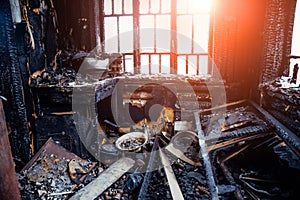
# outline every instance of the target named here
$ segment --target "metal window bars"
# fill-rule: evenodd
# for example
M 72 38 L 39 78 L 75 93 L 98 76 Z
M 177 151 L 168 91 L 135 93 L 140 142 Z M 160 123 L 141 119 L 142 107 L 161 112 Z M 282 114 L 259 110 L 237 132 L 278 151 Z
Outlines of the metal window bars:
M 208 2 L 208 0 L 190 0 L 186 1 L 180 0 L 102 0 L 103 16 L 104 25 L 103 26 L 104 33 L 102 38 L 105 52 L 118 52 L 123 54 L 123 63 L 124 71 L 138 73 L 154 74 L 157 73 L 173 73 L 194 75 L 205 74 L 209 74 L 212 72 L 207 52 L 209 29 L 209 12 L 201 2 Z M 163 41 L 165 47 L 167 44 L 167 48 L 160 48 Z M 166 29 L 169 33 L 165 34 Z M 151 48 L 142 48 L 146 46 Z

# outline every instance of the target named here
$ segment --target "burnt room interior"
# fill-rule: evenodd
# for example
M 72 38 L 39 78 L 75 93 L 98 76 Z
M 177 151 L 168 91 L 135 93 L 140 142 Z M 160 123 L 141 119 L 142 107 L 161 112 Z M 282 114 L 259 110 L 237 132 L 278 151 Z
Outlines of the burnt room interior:
M 300 76 L 298 72 L 300 57 L 300 1 L 294 0 L 1 0 L 0 5 L 0 110 L 0 199 L 85 200 L 146 200 L 150 199 L 197 200 L 230 200 L 234 199 L 265 200 L 299 199 L 300 194 Z

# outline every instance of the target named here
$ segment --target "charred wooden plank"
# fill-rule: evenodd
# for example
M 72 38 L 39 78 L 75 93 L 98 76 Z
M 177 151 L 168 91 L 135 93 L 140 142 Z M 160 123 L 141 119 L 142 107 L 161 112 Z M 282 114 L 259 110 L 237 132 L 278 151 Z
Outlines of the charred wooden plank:
M 169 161 L 167 157 L 161 149 L 159 147 L 159 152 L 161 159 L 167 178 L 171 192 L 173 199 L 180 200 L 184 200 L 184 198 L 179 186 L 178 182 L 177 182 L 176 178 Z
M 188 163 L 194 166 L 202 167 L 201 166 L 203 165 L 199 162 L 195 162 L 187 157 L 188 156 L 186 156 L 183 154 L 185 153 L 180 150 L 174 147 L 174 146 L 171 142 L 165 149 L 169 152 L 175 156 Z
M 234 138 L 239 138 L 257 135 L 258 134 L 263 134 L 272 132 L 271 128 L 265 125 L 258 125 L 254 126 L 241 128 L 237 130 L 232 131 L 223 133 L 218 135 L 213 135 L 206 138 L 206 142 L 211 144 L 216 142 L 216 140 L 223 141 L 230 140 Z
M 268 109 L 268 112 L 273 115 L 277 119 L 286 126 L 290 128 L 288 129 L 292 129 L 290 130 L 292 131 L 300 137 L 300 127 L 297 122 L 297 120 L 292 120 L 291 118 L 287 117 L 287 115 L 278 111 L 272 109 Z
M 106 170 L 99 175 L 97 179 L 94 180 L 89 184 L 85 187 L 78 191 L 75 195 L 70 198 L 70 200 L 79 200 L 77 199 L 84 200 L 88 200 L 97 198 L 100 194 L 102 194 L 105 190 L 122 176 L 122 175 L 133 167 L 135 162 L 130 158 L 126 158 L 126 157 L 120 159 L 114 163 Z
M 247 140 L 256 138 L 262 136 L 259 134 L 254 134 L 254 135 L 242 137 L 240 138 L 235 138 L 228 141 L 221 142 L 216 144 L 213 143 L 213 145 L 207 147 L 207 151 L 211 151 L 231 145 L 242 141 L 246 141 Z
M 210 159 L 206 146 L 205 136 L 203 134 L 199 114 L 198 112 L 195 112 L 194 115 L 198 132 L 198 136 L 201 156 L 203 159 L 207 179 L 209 186 L 211 198 L 212 200 L 216 200 L 219 199 L 218 194 L 218 190 L 216 186 Z
M 0 169 L 0 199 L 5 200 L 15 199 L 17 200 L 21 199 L 15 170 L 11 152 L 10 150 L 11 148 L 10 143 L 8 137 L 8 133 L 2 105 L 2 101 L 0 98 L 0 158 L 1 162 Z
M 21 171 L 22 172 L 26 172 L 24 171 L 29 170 L 32 165 L 44 154 L 49 155 L 47 156 L 56 155 L 59 157 L 65 158 L 70 160 L 73 159 L 80 160 L 81 162 L 85 162 L 85 161 L 75 154 L 69 151 L 60 145 L 55 142 L 51 136 L 33 157 L 23 168 Z
M 242 152 L 249 148 L 249 146 L 252 144 L 244 144 L 246 145 L 242 145 L 238 150 L 233 152 L 229 154 L 223 158 L 222 159 L 218 159 L 218 163 L 220 166 L 226 178 L 229 182 L 230 184 L 235 186 L 236 188 L 234 194 L 235 192 L 235 197 L 238 199 L 243 199 L 240 188 L 237 184 L 234 178 L 225 164 L 225 162 Z
M 240 186 L 237 185 L 232 175 L 227 167 L 223 161 L 222 163 L 221 161 L 220 166 L 226 178 L 229 182 L 230 184 L 235 186 L 236 188 L 235 193 L 235 197 L 238 199 L 243 199 L 240 189 Z
M 143 183 L 139 192 L 138 200 L 144 200 L 146 196 L 150 182 L 150 179 L 152 175 L 154 159 L 155 159 L 157 151 L 156 151 L 158 147 L 158 137 L 156 137 L 155 142 L 154 140 L 153 146 L 151 150 L 150 156 L 147 168 L 146 170 L 147 170 L 144 178 Z
M 280 122 L 276 119 L 270 114 L 265 110 L 252 101 L 250 101 L 250 102 L 256 110 L 262 114 L 264 119 L 274 128 L 278 134 L 297 155 L 300 156 L 300 138 L 291 131 Z
M 247 100 L 242 100 L 238 101 L 222 105 L 213 107 L 208 109 L 205 109 L 201 111 L 201 114 L 205 114 L 209 113 L 213 111 L 217 111 L 226 109 L 230 108 L 245 105 L 243 104 L 247 103 Z

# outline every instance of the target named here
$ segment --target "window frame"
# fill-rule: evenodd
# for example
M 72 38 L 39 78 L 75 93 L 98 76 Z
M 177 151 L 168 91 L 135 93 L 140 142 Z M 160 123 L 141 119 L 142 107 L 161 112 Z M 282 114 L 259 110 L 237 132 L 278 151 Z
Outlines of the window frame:
M 150 75 L 153 72 L 151 60 L 152 55 L 159 55 L 159 69 L 158 73 L 162 72 L 161 56 L 168 54 L 170 57 L 170 73 L 177 74 L 179 73 L 178 69 L 178 59 L 185 56 L 185 74 L 190 74 L 190 68 L 191 66 L 189 62 L 189 57 L 196 57 L 196 66 L 195 75 L 204 74 L 209 74 L 212 72 L 209 59 L 208 52 L 200 53 L 194 53 L 194 36 L 195 38 L 194 29 L 194 21 L 195 15 L 199 15 L 199 13 L 195 14 L 188 13 L 178 14 L 177 11 L 177 0 L 170 0 L 171 7 L 170 12 L 162 12 L 162 6 L 163 0 L 159 0 L 159 8 L 158 12 L 151 13 L 151 0 L 148 0 L 149 5 L 148 8 L 148 12 L 144 13 L 140 13 L 140 0 L 132 0 L 132 13 L 125 13 L 124 6 L 126 0 L 119 0 L 122 6 L 121 13 L 115 14 L 114 11 L 114 4 L 115 0 L 100 0 L 100 5 L 101 11 L 100 18 L 100 26 L 101 34 L 100 38 L 103 52 L 105 52 L 105 22 L 105 17 L 116 17 L 117 21 L 118 53 L 123 53 L 123 63 L 124 71 L 126 71 L 126 57 L 131 56 L 133 57 L 133 66 L 134 74 L 141 74 L 141 55 L 149 55 L 149 67 L 148 71 Z M 192 48 L 190 53 L 178 53 L 177 18 L 184 15 L 191 15 L 193 20 L 192 21 L 192 34 L 191 38 L 192 42 L 191 47 Z M 159 15 L 170 15 L 170 27 L 171 31 L 170 38 L 170 52 L 157 52 L 156 47 L 156 36 L 157 24 L 155 19 Z M 152 53 L 151 51 L 147 52 L 145 51 L 141 52 L 140 39 L 140 20 L 141 16 L 148 16 L 153 14 L 154 18 L 154 50 Z M 119 25 L 120 18 L 126 16 L 132 16 L 133 20 L 133 51 L 124 53 L 120 51 L 120 23 Z M 110 1 L 112 6 L 111 5 L 112 12 L 108 14 L 105 14 L 105 1 Z M 203 57 L 207 58 L 207 66 L 202 66 L 200 61 Z M 202 73 L 201 68 L 205 67 L 206 69 L 202 70 L 207 72 Z M 210 36 L 210 30 L 206 33 Z M 209 41 L 207 41 L 207 45 L 209 45 Z M 207 28 L 210 29 L 210 28 L 209 24 Z

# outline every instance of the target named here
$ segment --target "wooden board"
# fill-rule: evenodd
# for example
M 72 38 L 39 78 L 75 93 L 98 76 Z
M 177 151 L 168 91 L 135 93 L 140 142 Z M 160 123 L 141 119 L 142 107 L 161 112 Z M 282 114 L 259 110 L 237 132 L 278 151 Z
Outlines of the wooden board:
M 6 125 L 2 103 L 1 98 L 0 100 L 0 158 L 1 162 L 0 167 L 0 199 L 3 200 L 17 200 L 21 199 L 15 169 L 12 157 L 10 143 L 8 137 L 8 133 Z
M 173 199 L 180 200 L 184 200 L 184 198 L 178 183 L 174 173 L 167 156 L 165 155 L 161 149 L 159 149 L 159 151 L 162 163 L 164 167 L 164 168 L 167 178 L 171 192 Z
M 70 200 L 92 200 L 96 198 L 100 195 L 109 187 L 115 182 L 126 172 L 134 166 L 135 162 L 135 161 L 130 158 L 124 158 L 120 159 L 114 163 L 107 169 L 103 172 L 94 180 L 86 186 L 78 191 L 77 193 L 70 198 Z

